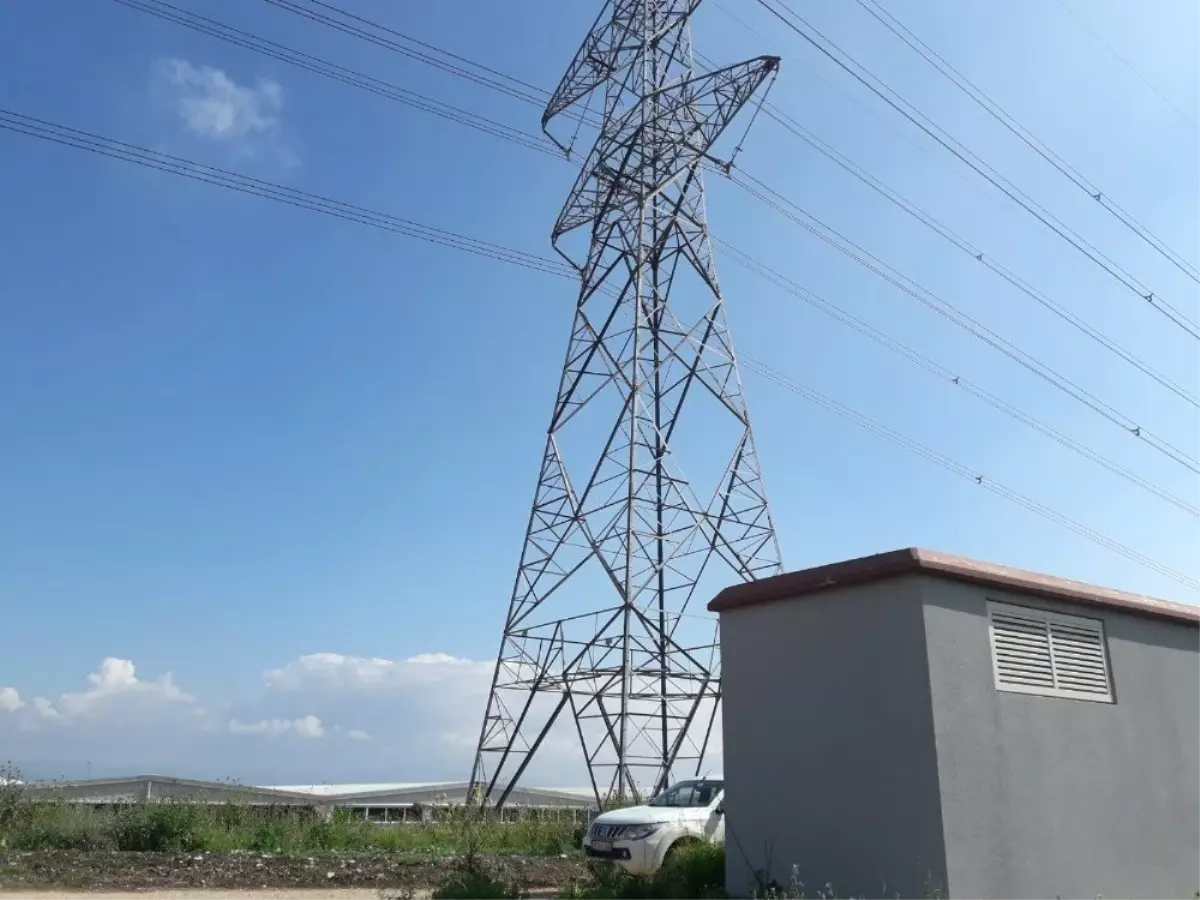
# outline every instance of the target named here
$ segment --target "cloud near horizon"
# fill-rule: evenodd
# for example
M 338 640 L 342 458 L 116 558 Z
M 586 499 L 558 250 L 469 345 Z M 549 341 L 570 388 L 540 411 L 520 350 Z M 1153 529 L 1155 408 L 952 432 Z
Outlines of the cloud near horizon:
M 248 783 L 273 784 L 372 781 L 460 781 L 469 777 L 494 664 L 434 652 L 393 660 L 318 651 L 264 670 L 260 684 L 248 686 L 247 699 L 214 698 L 207 704 L 175 683 L 170 673 L 146 678 L 130 659 L 105 658 L 80 689 L 52 698 L 21 699 L 22 685 L 0 686 L 0 744 L 27 778 L 78 778 L 151 772 L 182 777 L 239 779 Z M 588 784 L 574 728 L 551 731 L 526 775 L 525 783 L 560 786 Z

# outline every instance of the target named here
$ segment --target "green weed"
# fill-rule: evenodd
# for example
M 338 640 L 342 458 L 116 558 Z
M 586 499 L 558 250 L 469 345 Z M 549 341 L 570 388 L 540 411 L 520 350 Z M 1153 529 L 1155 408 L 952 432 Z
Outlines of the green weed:
M 572 820 L 534 819 L 506 822 L 457 809 L 442 810 L 440 818 L 432 822 L 383 825 L 351 817 L 348 811 L 338 810 L 326 821 L 311 809 L 284 806 L 268 807 L 234 803 L 204 805 L 179 802 L 142 803 L 115 807 L 88 807 L 60 801 L 30 801 L 6 781 L 0 784 L 0 845 L 22 850 L 57 849 L 102 850 L 175 850 L 193 852 L 229 852 L 237 850 L 302 855 L 336 852 L 381 853 L 426 857 L 462 856 L 469 845 L 479 855 L 555 855 L 578 852 L 580 834 Z
M 680 846 L 659 870 L 649 876 L 631 876 L 616 866 L 594 865 L 589 867 L 591 879 L 588 883 L 573 885 L 560 895 L 571 900 L 668 900 L 675 898 L 693 898 L 697 900 L 708 900 L 725 897 L 724 884 L 725 855 L 723 846 L 707 843 L 696 843 Z

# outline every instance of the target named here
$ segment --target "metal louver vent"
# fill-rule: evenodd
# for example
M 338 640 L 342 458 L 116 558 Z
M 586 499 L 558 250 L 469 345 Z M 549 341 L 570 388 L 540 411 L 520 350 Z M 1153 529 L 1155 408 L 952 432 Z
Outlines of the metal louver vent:
M 1102 621 L 1066 616 L 1027 608 L 989 602 L 989 625 L 996 688 L 1005 691 L 1108 702 L 1113 701 Z

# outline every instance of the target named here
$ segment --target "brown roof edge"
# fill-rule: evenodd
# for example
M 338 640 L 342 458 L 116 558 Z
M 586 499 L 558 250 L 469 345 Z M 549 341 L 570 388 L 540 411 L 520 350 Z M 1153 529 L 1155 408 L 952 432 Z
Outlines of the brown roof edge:
M 858 585 L 902 575 L 920 573 L 987 586 L 1017 591 L 1045 598 L 1072 601 L 1200 625 L 1200 608 L 1028 571 L 919 548 L 907 548 L 789 573 L 729 587 L 720 592 L 708 605 L 709 611 L 724 612 L 747 606 L 800 597 L 832 588 Z

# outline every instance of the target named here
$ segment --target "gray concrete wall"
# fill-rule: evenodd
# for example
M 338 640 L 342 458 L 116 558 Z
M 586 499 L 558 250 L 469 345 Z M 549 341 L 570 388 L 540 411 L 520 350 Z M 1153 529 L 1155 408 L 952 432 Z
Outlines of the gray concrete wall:
M 921 576 L 925 623 L 950 890 L 952 896 L 994 898 L 1077 897 L 1192 897 L 1200 887 L 1200 628 L 1177 623 L 1060 602 L 1047 601 Z M 987 598 L 1104 620 L 1116 703 L 1101 703 L 1000 692 L 994 686 L 986 613 Z
M 918 579 L 907 576 L 862 587 L 832 590 L 800 600 L 749 607 L 722 614 L 723 720 L 726 791 L 726 888 L 734 896 L 748 896 L 758 869 L 785 886 L 794 863 L 810 897 L 828 882 L 839 897 L 923 897 L 946 882 L 932 720 Z

